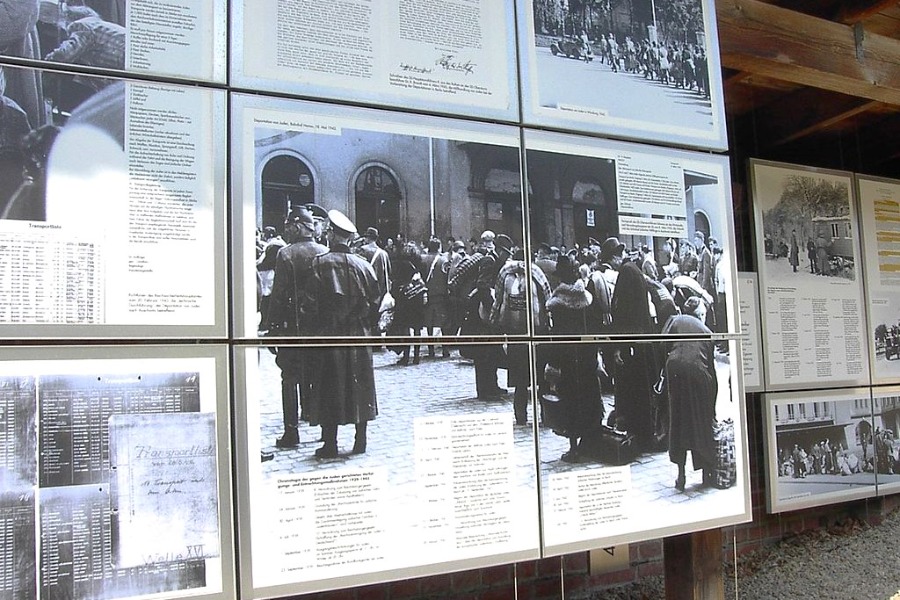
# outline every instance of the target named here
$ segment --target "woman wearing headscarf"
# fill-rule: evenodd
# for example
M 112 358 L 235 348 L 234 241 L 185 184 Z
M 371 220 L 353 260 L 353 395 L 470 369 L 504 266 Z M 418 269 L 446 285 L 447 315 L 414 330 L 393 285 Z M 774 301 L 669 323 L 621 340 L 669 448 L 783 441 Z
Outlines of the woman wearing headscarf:
M 570 449 L 560 457 L 564 462 L 580 462 L 578 446 L 582 438 L 595 432 L 602 426 L 603 406 L 597 374 L 598 362 L 596 345 L 588 343 L 566 343 L 543 346 L 549 369 L 558 372 L 557 394 L 560 402 L 560 417 L 554 425 L 554 432 L 569 439 Z M 581 335 L 590 333 L 589 320 L 592 297 L 586 290 L 582 279 L 578 276 L 577 265 L 571 257 L 563 255 L 559 258 L 556 270 L 560 283 L 554 290 L 546 304 L 552 323 L 550 331 L 551 335 Z
M 652 349 L 652 344 L 645 342 L 631 342 L 617 345 L 614 352 L 615 368 L 615 424 L 617 429 L 626 431 L 634 437 L 634 442 L 640 451 L 647 451 L 653 446 L 654 421 L 652 413 L 653 399 L 653 386 L 658 379 L 659 371 Z M 656 333 L 651 319 L 650 302 L 644 275 L 634 262 L 625 262 L 620 269 L 611 306 L 613 333 L 640 336 Z
M 683 492 L 686 482 L 685 467 L 687 450 L 691 451 L 694 470 L 703 469 L 703 484 L 711 482 L 712 470 L 716 464 L 716 443 L 714 438 L 715 408 L 718 386 L 714 360 L 714 341 L 710 339 L 684 339 L 671 342 L 665 366 L 669 400 L 670 430 L 669 435 L 669 459 L 678 466 L 678 475 L 675 484 L 676 489 Z M 712 334 L 711 330 L 704 324 L 706 305 L 698 296 L 687 299 L 684 308 L 685 314 L 672 317 L 663 330 L 663 334 Z

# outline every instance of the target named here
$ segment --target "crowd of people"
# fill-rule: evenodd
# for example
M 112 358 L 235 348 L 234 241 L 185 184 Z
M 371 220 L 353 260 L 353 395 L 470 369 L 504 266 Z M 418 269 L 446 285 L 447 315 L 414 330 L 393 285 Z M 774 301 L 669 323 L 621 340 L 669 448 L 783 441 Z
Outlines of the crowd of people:
M 613 72 L 623 72 L 643 75 L 645 79 L 652 80 L 681 89 L 692 90 L 706 98 L 710 98 L 710 87 L 707 55 L 702 45 L 674 41 L 663 43 L 646 37 L 638 42 L 628 35 L 618 39 L 613 32 L 598 35 L 596 40 L 590 40 L 586 32 L 582 31 L 579 37 L 580 42 L 592 48 L 600 63 L 608 65 Z
M 523 249 L 508 236 L 485 230 L 476 241 L 448 240 L 448 248 L 435 236 L 421 246 L 398 235 L 389 245 L 372 226 L 360 234 L 345 215 L 312 205 L 295 210 L 288 218 L 282 236 L 273 229 L 260 231 L 258 253 L 261 329 L 268 336 L 388 338 L 389 348 L 397 352 L 399 366 L 421 361 L 419 335 L 428 335 L 428 354 L 433 357 L 439 344 L 442 356 L 449 356 L 455 337 L 522 335 L 580 336 L 587 334 L 674 334 L 671 342 L 553 343 L 537 344 L 538 391 L 558 393 L 562 415 L 551 427 L 571 443 L 562 461 L 591 460 L 591 438 L 609 427 L 628 434 L 641 451 L 669 450 L 671 460 L 680 467 L 675 487 L 684 490 L 686 453 L 690 450 L 695 469 L 703 469 L 706 482 L 715 464 L 714 424 L 718 388 L 714 340 L 680 339 L 680 334 L 712 334 L 717 303 L 724 303 L 724 274 L 713 259 L 722 255 L 714 239 L 712 252 L 700 231 L 692 244 L 667 239 L 656 256 L 646 247 L 630 252 L 614 237 L 566 252 L 542 243 L 527 266 Z M 365 452 L 366 423 L 377 415 L 372 362 L 372 345 L 318 348 L 278 347 L 276 360 L 283 377 L 284 434 L 275 441 L 279 449 L 298 446 L 298 419 L 323 427 L 323 445 L 315 454 L 322 458 L 337 456 L 336 431 L 339 424 L 356 424 L 355 454 Z M 513 411 L 517 425 L 526 425 L 530 380 L 527 344 L 457 344 L 459 353 L 474 363 L 476 399 L 501 400 L 509 391 L 498 385 L 498 369 L 507 368 L 507 385 L 513 388 Z M 616 405 L 612 415 L 604 415 L 603 387 L 612 389 Z
M 848 475 L 865 472 L 871 473 L 876 472 L 887 475 L 900 474 L 900 443 L 892 430 L 876 428 L 875 432 L 863 434 L 861 442 L 861 457 L 857 452 L 851 451 L 841 443 L 835 443 L 826 438 L 811 444 L 808 449 L 799 443 L 794 445 L 790 450 L 784 447 L 779 448 L 779 475 L 796 479 L 805 478 L 810 475 Z
M 779 475 L 799 479 L 805 478 L 810 475 L 841 475 L 845 476 L 865 471 L 872 472 L 874 468 L 874 463 L 870 461 L 871 457 L 867 457 L 864 444 L 864 455 L 861 460 L 856 454 L 850 452 L 842 443 L 833 443 L 827 438 L 813 443 L 808 450 L 799 444 L 794 444 L 791 450 L 782 447 L 779 451 Z
M 393 338 L 388 347 L 397 353 L 399 366 L 420 363 L 422 346 L 414 338 L 425 334 L 434 338 L 528 332 L 528 288 L 524 281 L 527 270 L 521 250 L 508 235 L 484 231 L 476 241 L 449 240 L 446 252 L 440 239 L 432 237 L 422 246 L 401 236 L 382 241 L 374 226 L 359 233 L 353 223 L 339 211 L 308 205 L 291 211 L 280 234 L 273 226 L 258 231 L 256 263 L 261 334 L 271 337 Z M 281 369 L 284 433 L 274 444 L 281 449 L 299 445 L 298 423 L 301 419 L 322 427 L 323 446 L 315 451 L 318 458 L 337 457 L 337 427 L 343 423 L 357 426 L 353 454 L 366 452 L 366 423 L 378 415 L 372 357 L 373 345 L 306 348 L 283 346 L 276 348 L 276 362 Z M 459 346 L 459 353 L 474 362 L 477 399 L 496 400 L 509 392 L 498 385 L 498 369 L 508 368 L 507 382 L 515 387 L 514 404 L 518 422 L 525 423 L 530 382 L 527 345 L 476 344 Z M 440 343 L 442 357 L 450 356 L 451 346 Z M 436 345 L 428 345 L 429 356 L 435 357 Z
M 716 304 L 724 305 L 727 268 L 712 257 L 723 254 L 713 239 L 715 253 L 709 250 L 704 233 L 697 231 L 693 244 L 666 239 L 656 256 L 648 246 L 629 250 L 615 237 L 567 251 L 541 243 L 531 269 L 547 278 L 552 290 L 546 304 L 546 334 L 563 336 L 602 335 L 642 336 L 660 334 L 674 336 L 666 342 L 626 341 L 597 344 L 560 344 L 538 345 L 538 375 L 542 398 L 548 391 L 559 399 L 559 414 L 553 430 L 569 439 L 569 448 L 561 458 L 568 463 L 591 459 L 597 436 L 608 435 L 605 426 L 626 433 L 638 452 L 669 450 L 670 460 L 680 468 L 674 487 L 684 491 L 686 454 L 690 451 L 694 470 L 703 470 L 703 483 L 711 483 L 716 460 L 714 433 L 718 380 L 715 368 L 716 347 L 711 335 L 715 327 Z M 606 416 L 601 392 L 605 386 L 613 391 L 614 403 L 612 414 Z M 680 334 L 705 335 L 706 339 L 679 339 Z M 720 323 L 724 326 L 724 311 L 720 310 Z

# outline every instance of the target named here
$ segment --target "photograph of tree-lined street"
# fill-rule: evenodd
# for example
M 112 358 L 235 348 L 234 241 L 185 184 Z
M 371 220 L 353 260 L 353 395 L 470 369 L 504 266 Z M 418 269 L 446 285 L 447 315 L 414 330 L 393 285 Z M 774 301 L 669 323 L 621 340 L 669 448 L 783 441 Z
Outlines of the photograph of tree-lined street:
M 704 8 L 701 0 L 532 0 L 534 58 L 537 84 L 537 103 L 542 107 L 566 111 L 567 115 L 592 114 L 621 121 L 641 123 L 646 127 L 651 123 L 707 131 L 714 127 L 714 112 L 711 97 L 709 57 L 709 38 L 704 27 Z
M 856 263 L 854 239 L 850 213 L 849 187 L 846 181 L 796 173 L 784 176 L 780 186 L 781 190 L 773 206 L 763 209 L 763 247 L 767 274 L 770 279 L 797 281 L 797 277 L 835 277 L 854 280 Z M 774 195 L 764 199 L 775 200 Z

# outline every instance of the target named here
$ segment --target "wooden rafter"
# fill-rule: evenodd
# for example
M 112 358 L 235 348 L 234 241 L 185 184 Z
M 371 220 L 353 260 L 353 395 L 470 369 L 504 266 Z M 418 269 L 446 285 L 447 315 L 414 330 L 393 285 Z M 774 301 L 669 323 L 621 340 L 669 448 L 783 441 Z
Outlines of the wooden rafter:
M 859 49 L 853 27 L 800 13 L 756 0 L 716 0 L 716 4 L 722 62 L 724 67 L 757 74 L 806 86 L 818 88 L 900 106 L 900 42 L 895 39 L 873 34 L 864 34 Z M 866 2 L 867 8 L 874 10 L 871 2 Z
M 878 13 L 897 5 L 897 0 L 856 0 L 856 1 L 842 3 L 838 11 L 833 20 L 837 22 L 852 25 L 860 22 Z

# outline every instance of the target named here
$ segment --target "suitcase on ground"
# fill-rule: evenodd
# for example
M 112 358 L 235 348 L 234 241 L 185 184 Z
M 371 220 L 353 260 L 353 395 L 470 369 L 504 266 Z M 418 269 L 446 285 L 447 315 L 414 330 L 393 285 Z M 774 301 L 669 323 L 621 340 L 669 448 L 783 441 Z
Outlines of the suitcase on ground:
M 623 465 L 633 462 L 640 452 L 632 436 L 606 426 L 601 426 L 596 432 L 583 437 L 579 445 L 579 453 L 587 458 L 599 461 L 608 465 Z

